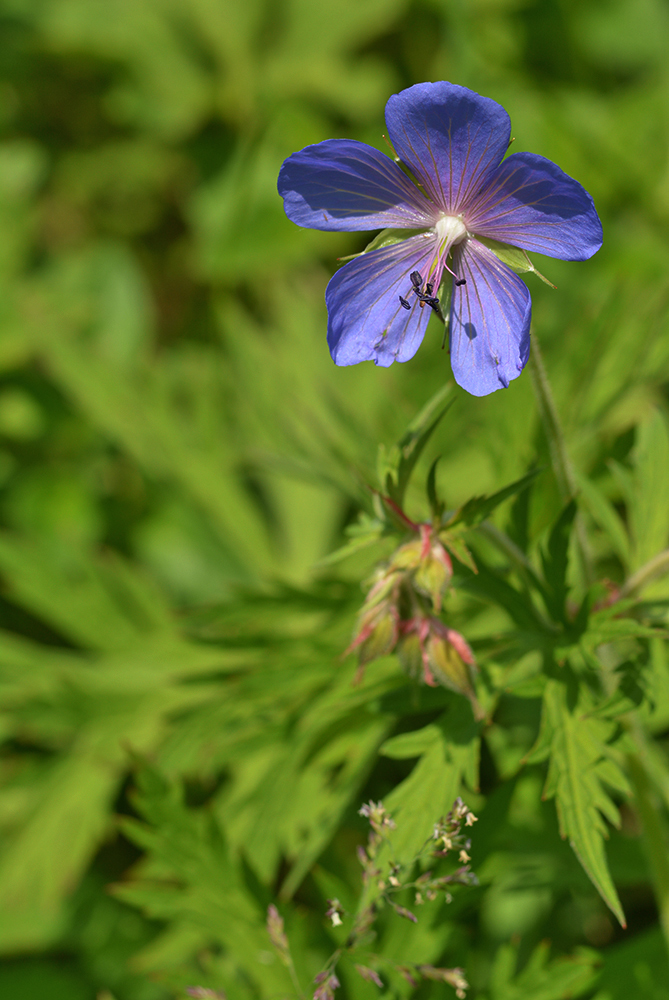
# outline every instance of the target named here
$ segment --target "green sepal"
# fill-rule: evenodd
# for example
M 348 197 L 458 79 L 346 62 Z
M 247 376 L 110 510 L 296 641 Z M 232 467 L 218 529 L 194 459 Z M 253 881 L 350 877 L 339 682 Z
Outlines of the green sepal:
M 360 253 L 353 254 L 343 257 L 338 258 L 338 261 L 345 262 L 359 257 L 371 251 L 380 249 L 400 243 L 412 237 L 428 232 L 430 230 L 422 229 L 389 229 L 382 230 Z
M 464 565 L 468 567 L 474 574 L 478 574 L 478 569 L 469 550 L 462 537 L 461 532 L 447 531 L 441 531 L 438 536 L 439 539 L 446 549 L 453 555 Z
M 525 250 L 489 238 L 477 236 L 477 240 L 489 249 L 504 263 L 516 273 L 521 274 L 530 272 L 534 273 L 545 283 L 555 289 L 555 285 L 537 270 Z

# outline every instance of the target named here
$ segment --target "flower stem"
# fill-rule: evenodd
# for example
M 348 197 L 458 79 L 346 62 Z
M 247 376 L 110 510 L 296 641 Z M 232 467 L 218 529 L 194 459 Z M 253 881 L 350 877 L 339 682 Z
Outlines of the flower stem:
M 571 461 L 568 453 L 564 434 L 547 374 L 538 340 L 535 335 L 532 340 L 530 360 L 530 371 L 540 416 L 548 442 L 552 466 L 562 502 L 566 504 L 576 495 L 578 488 Z M 579 510 L 575 519 L 575 531 L 578 551 L 584 581 L 587 587 L 593 580 L 593 572 L 585 526 Z
M 649 583 L 657 577 L 669 571 L 669 549 L 665 549 L 653 557 L 628 578 L 622 586 L 618 595 L 618 599 L 622 599 L 630 596 L 634 593 L 641 590 Z

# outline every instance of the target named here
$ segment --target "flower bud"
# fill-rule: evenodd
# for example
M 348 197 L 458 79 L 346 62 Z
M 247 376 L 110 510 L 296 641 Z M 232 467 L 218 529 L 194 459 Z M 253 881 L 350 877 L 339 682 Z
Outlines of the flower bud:
M 397 609 L 391 602 L 386 601 L 367 611 L 363 605 L 363 611 L 359 619 L 357 633 L 353 641 L 346 651 L 346 655 L 357 648 L 360 668 L 378 657 L 390 654 L 396 646 L 399 630 L 399 617 Z
M 401 637 L 397 651 L 402 666 L 411 677 L 420 678 L 431 687 L 440 684 L 468 697 L 471 703 L 476 717 L 481 719 L 482 713 L 473 689 L 473 679 L 477 669 L 473 653 L 462 635 L 432 616 L 417 616 L 412 619 L 400 622 L 399 627 Z
M 390 565 L 394 569 L 411 575 L 413 584 L 419 592 L 429 597 L 436 611 L 440 610 L 442 598 L 449 586 L 453 573 L 452 563 L 448 553 L 438 538 L 433 535 L 431 526 L 427 524 L 419 525 L 420 537 L 412 540 L 399 548 L 394 555 Z

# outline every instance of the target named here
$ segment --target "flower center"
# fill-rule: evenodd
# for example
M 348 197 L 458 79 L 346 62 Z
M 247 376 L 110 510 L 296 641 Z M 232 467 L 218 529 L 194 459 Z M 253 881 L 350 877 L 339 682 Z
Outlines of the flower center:
M 460 216 L 448 216 L 444 215 L 439 219 L 434 228 L 440 245 L 440 254 L 446 254 L 452 246 L 463 241 L 467 235 L 467 228 Z

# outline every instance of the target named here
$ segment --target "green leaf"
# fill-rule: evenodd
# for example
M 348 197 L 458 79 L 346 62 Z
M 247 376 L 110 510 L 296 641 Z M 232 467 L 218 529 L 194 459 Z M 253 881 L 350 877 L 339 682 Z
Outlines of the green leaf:
M 555 620 L 567 624 L 566 612 L 568 556 L 568 552 L 572 526 L 576 512 L 576 503 L 572 500 L 566 506 L 560 515 L 550 534 L 546 552 L 542 554 L 542 560 L 544 575 L 546 583 L 546 598 L 549 611 Z
M 472 719 L 471 710 L 463 705 L 459 719 L 455 717 L 455 711 L 444 716 L 437 723 L 411 734 L 404 734 L 383 744 L 386 756 L 415 756 L 420 746 L 425 747 L 411 774 L 385 797 L 384 804 L 395 820 L 397 827 L 392 836 L 393 851 L 400 860 L 407 862 L 414 857 L 431 834 L 434 823 L 449 811 L 455 799 L 460 793 L 463 780 L 473 787 L 478 785 L 478 764 L 480 743 L 477 726 Z
M 450 527 L 461 523 L 470 527 L 476 525 L 489 516 L 490 513 L 506 499 L 522 492 L 532 483 L 541 470 L 536 468 L 520 479 L 512 483 L 489 497 L 485 496 L 476 497 L 469 500 L 448 519 L 445 526 Z
M 379 753 L 384 756 L 395 759 L 408 759 L 421 756 L 442 740 L 443 736 L 442 730 L 436 725 L 429 725 L 422 729 L 396 736 L 385 741 L 379 749 Z
M 543 798 L 556 798 L 556 802 L 561 835 L 567 838 L 587 874 L 604 900 L 624 927 L 625 919 L 617 893 L 609 872 L 603 841 L 609 834 L 603 816 L 615 825 L 619 825 L 619 816 L 617 808 L 606 790 L 606 785 L 624 793 L 629 793 L 629 786 L 623 773 L 612 759 L 606 741 L 612 725 L 580 712 L 571 712 L 567 705 L 564 686 L 551 679 L 546 685 L 540 742 L 527 760 L 535 760 L 542 755 L 550 740 L 549 769 Z
M 426 488 L 427 495 L 431 510 L 433 522 L 438 523 L 441 519 L 444 506 L 443 501 L 439 500 L 436 487 L 436 473 L 440 457 L 437 457 L 432 464 L 429 471 L 427 479 Z
M 637 431 L 637 439 L 634 451 L 634 488 L 631 495 L 629 512 L 632 538 L 634 539 L 631 570 L 636 570 L 665 548 L 669 541 L 669 504 L 658 499 L 669 497 L 669 428 L 664 414 L 656 410 L 650 420 L 641 424 Z
M 630 544 L 628 535 L 623 522 L 612 505 L 599 488 L 591 479 L 574 471 L 575 476 L 585 505 L 596 522 L 605 531 L 614 550 L 626 569 L 630 564 Z
M 447 383 L 432 398 L 410 424 L 406 432 L 399 442 L 391 449 L 387 456 L 380 450 L 379 459 L 379 477 L 384 491 L 400 508 L 403 504 L 405 492 L 412 472 L 423 450 L 432 434 L 453 402 L 443 403 L 452 391 L 452 383 Z
M 585 948 L 580 949 L 573 954 L 550 961 L 550 945 L 543 941 L 535 949 L 522 970 L 516 975 L 519 947 L 517 943 L 500 946 L 497 952 L 491 972 L 489 994 L 491 1000 L 562 1000 L 567 997 L 578 997 L 590 989 L 595 983 L 601 959 L 597 953 Z

